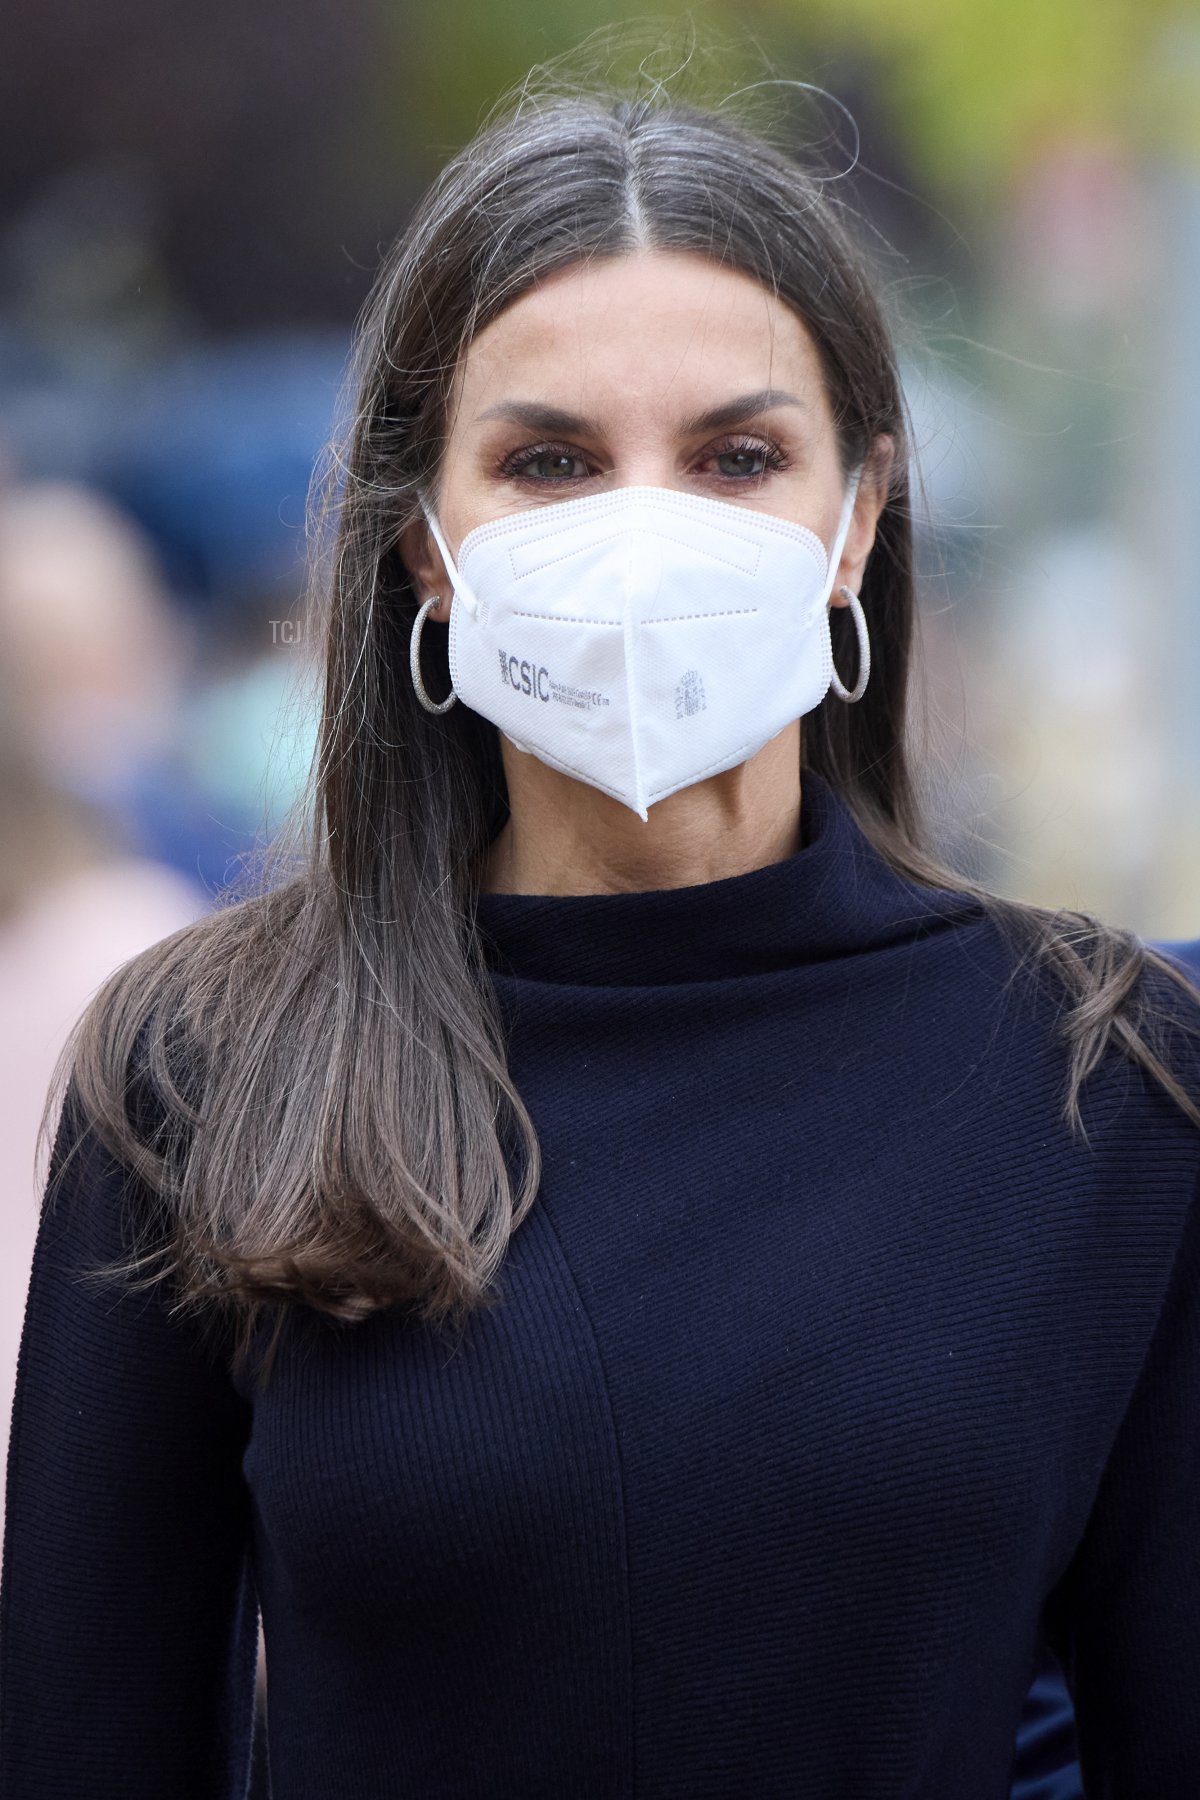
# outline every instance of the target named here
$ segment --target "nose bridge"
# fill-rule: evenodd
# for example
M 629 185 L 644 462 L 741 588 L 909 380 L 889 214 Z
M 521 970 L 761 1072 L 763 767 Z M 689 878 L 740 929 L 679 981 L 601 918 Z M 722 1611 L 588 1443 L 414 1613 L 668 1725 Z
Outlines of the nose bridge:
M 618 487 L 648 487 L 685 491 L 686 485 L 681 479 L 676 452 L 673 445 L 646 441 L 630 446 L 615 458 L 613 469 L 613 486 Z
M 613 486 L 675 487 L 679 480 L 679 446 L 674 416 L 676 410 L 650 366 L 626 368 L 627 346 L 617 352 L 622 364 L 619 375 L 609 366 L 609 380 L 600 384 L 601 391 L 591 396 L 590 416 L 604 419 Z

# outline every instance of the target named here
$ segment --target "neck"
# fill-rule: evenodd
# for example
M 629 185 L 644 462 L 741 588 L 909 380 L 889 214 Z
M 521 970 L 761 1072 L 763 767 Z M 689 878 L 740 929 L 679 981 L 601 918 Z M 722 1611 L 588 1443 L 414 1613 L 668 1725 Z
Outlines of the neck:
M 577 895 L 674 888 L 724 879 L 785 859 L 800 849 L 800 724 L 796 720 L 743 764 L 679 790 L 651 807 L 646 821 L 607 794 L 561 773 L 501 739 L 510 810 L 509 819 L 490 847 L 481 882 L 482 892 Z

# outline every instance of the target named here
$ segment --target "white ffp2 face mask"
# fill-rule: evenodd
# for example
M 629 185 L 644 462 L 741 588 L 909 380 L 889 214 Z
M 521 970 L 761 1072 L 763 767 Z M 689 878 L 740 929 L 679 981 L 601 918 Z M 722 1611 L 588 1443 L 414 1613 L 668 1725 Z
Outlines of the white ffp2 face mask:
M 810 529 L 741 505 L 650 486 L 623 487 L 577 500 L 553 502 L 495 520 L 468 532 L 453 560 L 431 509 L 424 512 L 454 585 L 448 641 L 450 674 L 458 699 L 494 723 L 518 748 L 616 798 L 646 820 L 649 806 L 688 785 L 745 761 L 788 724 L 820 704 L 831 683 L 833 668 L 827 605 L 853 510 L 859 471 L 849 482 L 830 553 Z

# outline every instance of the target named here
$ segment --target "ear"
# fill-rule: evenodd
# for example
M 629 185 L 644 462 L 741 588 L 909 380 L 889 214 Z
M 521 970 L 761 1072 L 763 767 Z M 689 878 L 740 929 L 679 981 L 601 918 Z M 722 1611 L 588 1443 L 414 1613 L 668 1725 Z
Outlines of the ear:
M 873 441 L 865 463 L 850 524 L 844 544 L 831 598 L 831 605 L 844 606 L 848 603 L 839 597 L 838 589 L 844 585 L 857 594 L 860 590 L 867 562 L 875 541 L 877 523 L 888 496 L 891 472 L 895 454 L 895 440 L 888 434 L 879 434 Z
M 402 531 L 397 545 L 401 559 L 410 578 L 419 604 L 435 594 L 439 595 L 439 603 L 427 617 L 442 623 L 449 623 L 453 588 L 440 551 L 424 517 L 420 515 Z

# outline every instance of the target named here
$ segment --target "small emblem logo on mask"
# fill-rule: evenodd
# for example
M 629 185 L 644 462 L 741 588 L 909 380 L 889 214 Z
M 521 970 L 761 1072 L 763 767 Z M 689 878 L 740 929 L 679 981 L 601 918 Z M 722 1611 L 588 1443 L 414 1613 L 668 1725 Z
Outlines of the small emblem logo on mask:
M 699 671 L 690 668 L 684 674 L 675 690 L 675 717 L 680 718 L 694 714 L 706 708 L 706 701 L 703 681 Z

